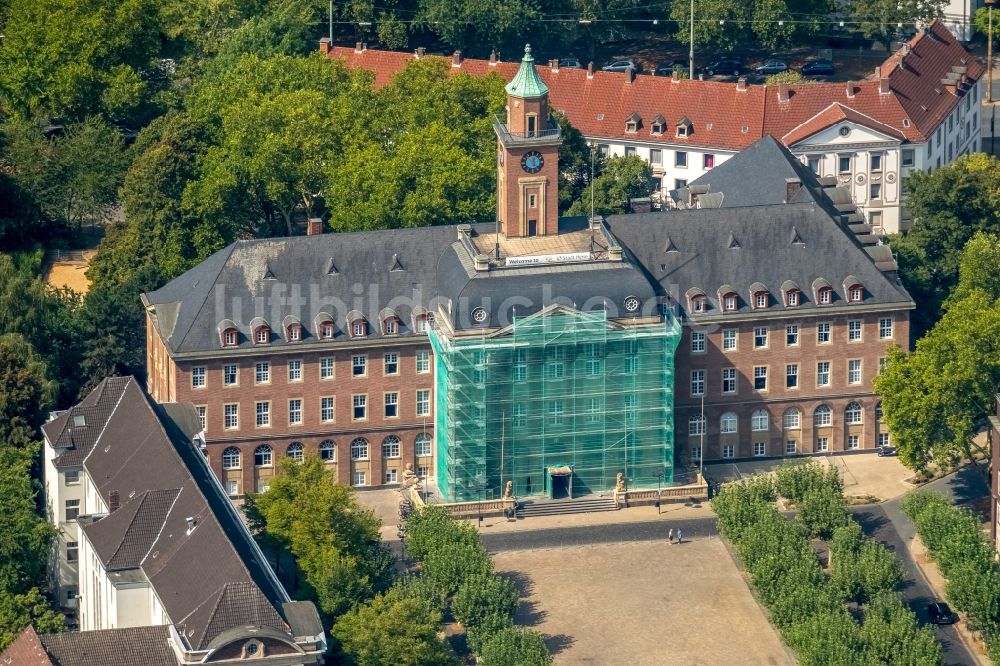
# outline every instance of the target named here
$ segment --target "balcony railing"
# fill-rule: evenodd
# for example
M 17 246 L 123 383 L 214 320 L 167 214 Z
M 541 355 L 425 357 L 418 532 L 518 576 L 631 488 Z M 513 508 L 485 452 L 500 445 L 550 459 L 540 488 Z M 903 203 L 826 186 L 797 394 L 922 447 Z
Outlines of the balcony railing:
M 558 124 L 550 120 L 547 127 L 530 132 L 511 132 L 499 117 L 495 117 L 493 125 L 495 129 L 505 144 L 529 144 L 541 141 L 546 141 L 560 138 L 561 134 L 561 129 Z

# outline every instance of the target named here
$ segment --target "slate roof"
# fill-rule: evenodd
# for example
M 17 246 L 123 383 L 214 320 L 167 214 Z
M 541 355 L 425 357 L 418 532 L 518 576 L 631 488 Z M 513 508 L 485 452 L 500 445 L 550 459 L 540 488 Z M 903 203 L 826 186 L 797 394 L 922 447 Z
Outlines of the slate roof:
M 165 410 L 154 404 L 134 380 L 129 377 L 119 404 L 84 463 L 89 476 L 109 508 L 111 492 L 117 492 L 122 506 L 105 518 L 83 528 L 102 559 L 111 569 L 138 568 L 153 587 L 169 618 L 194 649 L 202 649 L 218 632 L 259 619 L 267 622 L 264 626 L 287 633 L 289 629 L 277 610 L 289 599 L 255 546 L 247 530 L 209 468 L 202 453 Z M 232 612 L 233 604 L 211 604 L 232 584 L 238 589 L 253 588 L 256 592 L 242 595 L 246 602 L 238 607 L 243 615 Z M 220 616 L 203 610 L 218 607 Z
M 161 625 L 41 635 L 40 639 L 54 666 L 154 666 L 177 666 L 179 663 L 169 643 L 169 626 Z
M 129 381 L 128 377 L 111 377 L 105 379 L 78 404 L 60 413 L 53 419 L 41 427 L 46 440 L 57 452 L 54 463 L 57 468 L 81 465 L 113 413 Z M 79 426 L 75 424 L 78 417 L 83 419 L 85 425 Z
M 779 86 L 749 85 L 740 91 L 734 83 L 692 80 L 674 80 L 670 77 L 638 76 L 630 83 L 628 74 L 596 71 L 590 78 L 584 69 L 536 67 L 539 77 L 549 89 L 550 106 L 563 112 L 574 126 L 587 136 L 613 138 L 627 142 L 636 140 L 637 133 L 626 133 L 625 120 L 634 113 L 647 120 L 662 114 L 669 118 L 688 117 L 692 124 L 687 137 L 676 137 L 672 131 L 657 136 L 643 129 L 642 140 L 736 151 L 747 147 L 766 134 L 782 137 L 837 102 L 898 131 L 908 142 L 924 142 L 966 93 L 969 84 L 983 75 L 983 65 L 968 53 L 940 21 L 934 20 L 904 47 L 910 51 L 904 56 L 900 50 L 889 56 L 879 69 L 880 75 L 889 79 L 890 93 L 883 94 L 874 71 L 872 78 L 851 83 L 852 94 L 848 97 L 847 84 L 830 82 L 787 85 L 788 99 L 779 98 Z M 336 47 L 329 54 L 352 67 L 373 71 L 376 87 L 384 86 L 416 56 L 408 53 Z M 481 76 L 494 72 L 508 82 L 518 72 L 518 63 L 491 63 L 485 60 L 463 59 L 459 67 L 449 67 L 449 72 Z M 955 67 L 966 68 L 966 84 L 953 94 L 943 90 L 939 80 Z

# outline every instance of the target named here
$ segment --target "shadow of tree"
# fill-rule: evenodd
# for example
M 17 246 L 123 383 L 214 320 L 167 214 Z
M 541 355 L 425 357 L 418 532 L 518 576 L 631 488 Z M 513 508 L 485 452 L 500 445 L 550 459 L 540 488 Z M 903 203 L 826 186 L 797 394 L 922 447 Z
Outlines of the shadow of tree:
M 546 635 L 544 641 L 550 652 L 554 656 L 570 647 L 575 643 L 575 639 L 573 637 L 563 634 L 558 634 L 554 635 Z

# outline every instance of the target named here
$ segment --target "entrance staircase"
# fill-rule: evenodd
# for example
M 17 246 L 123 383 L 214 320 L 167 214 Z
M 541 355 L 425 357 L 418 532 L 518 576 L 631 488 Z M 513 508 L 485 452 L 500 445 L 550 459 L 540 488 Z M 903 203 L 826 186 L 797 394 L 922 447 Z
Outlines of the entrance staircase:
M 580 498 L 551 500 L 547 499 L 536 499 L 526 500 L 518 504 L 517 514 L 519 518 L 525 518 L 543 516 L 564 515 L 595 512 L 616 511 L 617 507 L 613 497 L 585 496 Z

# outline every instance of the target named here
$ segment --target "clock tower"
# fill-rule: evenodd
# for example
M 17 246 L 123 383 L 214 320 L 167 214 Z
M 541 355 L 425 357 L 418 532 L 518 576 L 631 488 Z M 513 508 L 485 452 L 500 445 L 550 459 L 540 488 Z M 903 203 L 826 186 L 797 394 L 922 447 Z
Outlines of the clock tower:
M 530 46 L 526 44 L 524 56 L 517 74 L 506 87 L 507 97 L 506 122 L 495 120 L 494 127 L 498 137 L 498 195 L 497 215 L 502 233 L 510 238 L 558 234 L 558 151 L 562 140 L 559 125 L 549 117 L 548 89 L 536 72 Z

